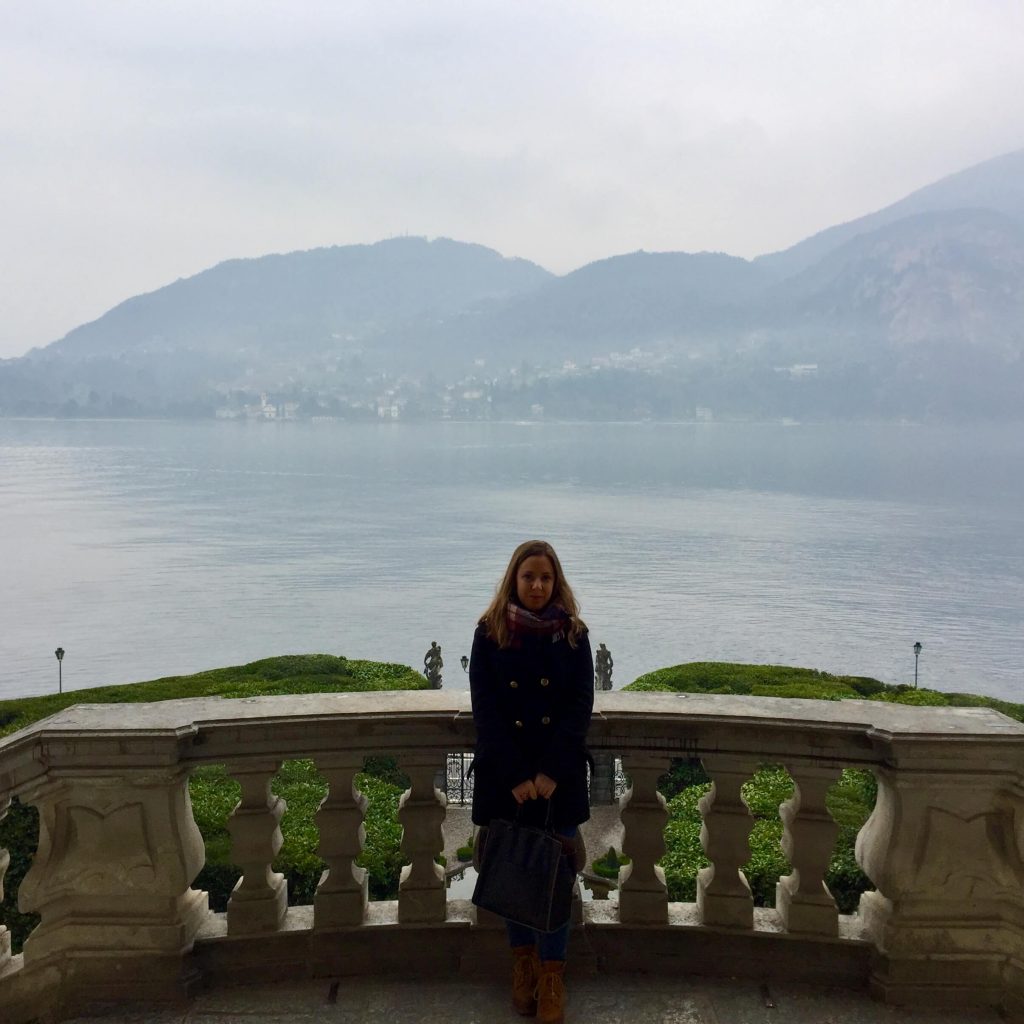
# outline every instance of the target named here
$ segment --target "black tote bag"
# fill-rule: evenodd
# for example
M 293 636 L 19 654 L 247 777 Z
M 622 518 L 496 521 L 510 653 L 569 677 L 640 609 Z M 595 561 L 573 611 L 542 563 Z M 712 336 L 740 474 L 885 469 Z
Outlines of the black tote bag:
M 549 831 L 500 819 L 494 819 L 489 824 L 477 880 L 472 898 L 473 903 L 504 918 L 544 933 L 556 931 L 569 921 L 575 872 L 564 854 L 562 842 Z

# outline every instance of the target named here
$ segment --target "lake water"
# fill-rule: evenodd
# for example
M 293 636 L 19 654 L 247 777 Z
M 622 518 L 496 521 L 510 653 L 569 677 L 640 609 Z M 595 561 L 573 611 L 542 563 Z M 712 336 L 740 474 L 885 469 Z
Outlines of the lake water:
M 913 642 L 921 641 L 920 683 L 1024 700 L 1024 432 L 1014 428 L 749 424 L 391 424 L 0 420 L 0 698 L 56 690 L 56 646 L 65 647 L 64 684 L 69 689 L 184 673 L 285 653 L 320 651 L 421 665 L 432 639 L 445 651 L 445 686 L 466 686 L 458 660 L 515 544 L 533 535 L 549 538 L 559 551 L 592 633 L 613 652 L 617 687 L 654 668 L 698 659 L 791 664 L 907 682 L 914 678 Z

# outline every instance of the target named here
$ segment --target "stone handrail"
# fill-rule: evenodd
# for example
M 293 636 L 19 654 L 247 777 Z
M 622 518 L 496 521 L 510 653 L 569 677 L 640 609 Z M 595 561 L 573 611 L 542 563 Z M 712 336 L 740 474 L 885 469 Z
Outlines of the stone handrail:
M 77 705 L 0 742 L 0 817 L 15 796 L 40 810 L 39 850 L 19 892 L 19 906 L 42 918 L 17 957 L 0 926 L 0 1003 L 14 1022 L 85 1005 L 90 1001 L 172 998 L 203 972 L 209 978 L 303 971 L 335 976 L 372 970 L 458 967 L 498 941 L 494 921 L 448 896 L 436 857 L 443 848 L 444 797 L 433 787 L 435 772 L 447 751 L 472 748 L 474 731 L 466 692 L 418 691 L 169 701 L 149 704 Z M 1024 726 L 988 709 L 919 708 L 875 702 L 609 692 L 597 695 L 589 746 L 620 755 L 633 786 L 620 801 L 629 865 L 620 870 L 619 901 L 588 906 L 583 927 L 594 959 L 608 969 L 747 970 L 868 985 L 879 998 L 904 1003 L 957 1002 L 1019 1010 L 1024 997 Z M 285 805 L 269 788 L 282 759 L 311 758 L 330 786 L 316 817 L 325 871 L 311 908 L 287 908 L 286 879 L 272 870 Z M 354 786 L 365 756 L 392 753 L 412 782 L 399 807 L 406 864 L 394 904 L 368 904 L 365 872 L 354 863 L 361 850 L 365 799 Z M 661 867 L 667 812 L 656 781 L 676 757 L 699 757 L 713 785 L 701 802 L 702 844 L 711 864 L 698 875 L 696 905 L 670 903 Z M 189 773 L 205 764 L 223 764 L 241 786 L 241 798 L 229 822 L 233 859 L 244 871 L 223 915 L 210 914 L 205 893 L 190 888 L 206 858 L 187 794 Z M 876 808 L 857 839 L 857 860 L 877 889 L 863 895 L 857 916 L 841 917 L 823 880 L 837 831 L 825 807 L 825 792 L 844 767 L 870 768 L 879 783 Z M 752 821 L 740 789 L 761 763 L 784 764 L 795 781 L 794 795 L 782 805 L 783 847 L 793 870 L 778 883 L 775 911 L 755 909 L 743 871 Z M 0 885 L 8 858 L 0 851 Z

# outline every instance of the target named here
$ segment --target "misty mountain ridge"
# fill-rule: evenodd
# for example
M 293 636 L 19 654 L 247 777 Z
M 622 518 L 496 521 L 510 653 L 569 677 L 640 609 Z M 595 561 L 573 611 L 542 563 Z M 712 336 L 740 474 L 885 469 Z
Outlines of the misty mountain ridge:
M 994 416 L 1019 418 L 1024 394 L 1024 154 L 1023 150 L 949 176 L 872 215 L 819 233 L 785 251 L 749 261 L 722 253 L 639 252 L 600 259 L 563 276 L 481 246 L 444 239 L 396 238 L 370 245 L 340 246 L 224 263 L 145 295 L 136 296 L 42 350 L 0 364 L 0 413 L 211 414 L 229 393 L 262 390 L 289 394 L 310 413 L 383 409 L 374 392 L 387 391 L 389 416 L 399 409 L 420 415 L 552 414 L 551 389 L 557 390 L 559 414 L 571 416 L 685 416 L 702 407 L 730 415 Z M 805 367 L 796 377 L 782 372 L 788 364 Z M 565 366 L 566 380 L 551 376 Z
M 180 348 L 194 348 L 210 352 L 269 347 L 318 345 L 339 331 L 357 335 L 376 332 L 411 318 L 444 315 L 485 300 L 499 300 L 535 287 L 554 276 L 530 261 L 506 258 L 486 247 L 443 239 L 395 238 L 368 245 L 340 246 L 226 261 L 198 274 L 125 301 L 95 321 L 76 328 L 44 351 L 76 357 L 132 351 L 173 351 Z
M 945 177 L 912 193 L 894 204 L 846 223 L 827 228 L 783 251 L 757 257 L 754 261 L 776 278 L 788 277 L 808 267 L 855 236 L 867 233 L 914 214 L 965 209 L 988 209 L 1024 224 L 1024 150 L 1019 150 L 990 160 Z
M 974 348 L 1005 349 L 1008 358 L 1019 359 L 1024 353 L 1024 230 L 1024 223 L 988 210 L 952 210 L 915 214 L 852 238 L 808 268 L 771 289 L 771 306 L 787 330 L 795 317 L 816 330 L 846 330 L 897 346 L 960 343 Z

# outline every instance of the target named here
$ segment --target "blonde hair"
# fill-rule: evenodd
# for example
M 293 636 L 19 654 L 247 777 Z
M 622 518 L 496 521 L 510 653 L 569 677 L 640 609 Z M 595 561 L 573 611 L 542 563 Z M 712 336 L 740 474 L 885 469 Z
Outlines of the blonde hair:
M 535 556 L 546 556 L 551 563 L 554 575 L 554 582 L 550 604 L 559 605 L 567 614 L 571 622 L 566 635 L 570 644 L 574 649 L 579 638 L 586 630 L 586 625 L 579 616 L 579 605 L 566 579 L 556 552 L 548 542 L 541 540 L 531 540 L 522 543 L 514 551 L 507 568 L 491 602 L 479 621 L 486 629 L 487 635 L 501 648 L 509 647 L 511 640 L 506 609 L 510 603 L 517 603 L 517 576 L 522 563 L 528 558 Z

